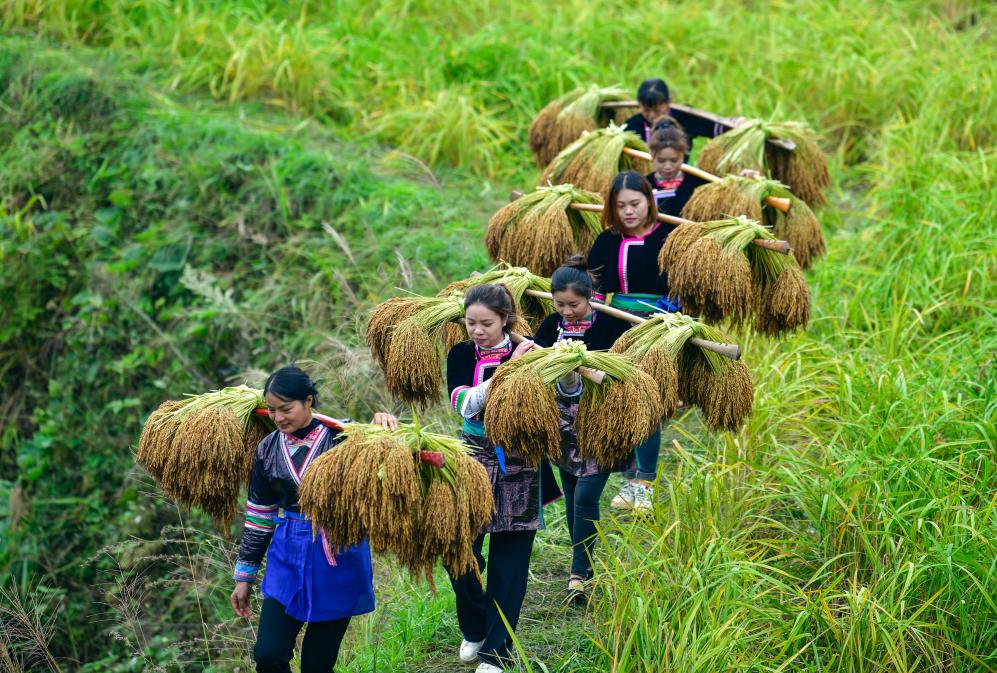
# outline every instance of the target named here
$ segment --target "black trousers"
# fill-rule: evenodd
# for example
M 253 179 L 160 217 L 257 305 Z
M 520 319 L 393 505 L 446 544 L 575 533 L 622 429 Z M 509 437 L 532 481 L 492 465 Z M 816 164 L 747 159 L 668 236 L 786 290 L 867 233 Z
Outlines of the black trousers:
M 474 642 L 484 641 L 479 654 L 482 661 L 501 667 L 510 665 L 512 661 L 512 638 L 501 617 L 499 609 L 514 632 L 526 591 L 530 556 L 536 531 L 491 532 L 487 563 L 482 554 L 483 534 L 474 541 L 473 550 L 482 574 L 487 570 L 486 589 L 472 572 L 457 578 L 450 577 L 456 597 L 456 607 L 459 626 L 465 639 Z
M 264 598 L 254 655 L 257 673 L 291 673 L 290 663 L 296 638 L 304 623 L 286 614 L 284 605 L 272 598 Z M 350 621 L 349 617 L 342 619 L 309 623 L 303 639 L 300 656 L 300 673 L 331 673 L 338 657 L 340 646 Z
M 572 551 L 571 574 L 588 579 L 592 576 L 591 554 L 596 542 L 596 523 L 600 518 L 599 500 L 609 477 L 609 472 L 602 472 L 589 476 L 577 477 L 561 468 L 560 473 L 566 508 L 566 520 L 572 543 Z

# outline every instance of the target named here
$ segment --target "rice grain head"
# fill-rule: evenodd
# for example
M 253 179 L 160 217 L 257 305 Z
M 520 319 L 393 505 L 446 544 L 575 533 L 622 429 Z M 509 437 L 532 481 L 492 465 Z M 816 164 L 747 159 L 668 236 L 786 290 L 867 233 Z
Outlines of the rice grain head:
M 698 222 L 715 221 L 741 215 L 761 222 L 763 215 L 761 202 L 744 190 L 744 181 L 727 178 L 719 182 L 706 184 L 697 188 L 682 210 L 682 217 Z
M 175 411 L 185 405 L 182 401 L 166 400 L 146 419 L 139 441 L 136 456 L 136 462 L 143 466 L 157 482 L 162 479 L 165 466 L 169 459 L 172 437 L 179 425 L 179 418 L 170 415 Z
M 602 469 L 609 469 L 631 455 L 634 447 L 645 439 L 654 431 L 662 416 L 662 405 L 658 391 L 658 384 L 646 373 L 638 369 L 629 378 L 604 382 L 598 394 L 583 395 L 575 422 L 580 456 L 594 459 Z
M 668 278 L 671 295 L 678 298 L 686 313 L 699 316 L 708 321 L 718 321 L 724 318 L 723 308 L 717 302 L 716 284 L 725 282 L 719 279 L 730 267 L 728 257 L 723 252 L 717 239 L 705 236 L 698 239 L 689 246 L 681 258 L 671 265 Z M 750 270 L 749 268 L 748 285 L 750 293 Z
M 776 336 L 802 328 L 806 328 L 809 320 L 810 304 L 809 288 L 799 268 L 794 265 L 784 269 L 775 282 L 765 284 L 757 293 L 755 321 L 755 328 L 759 333 Z
M 442 340 L 445 352 L 449 352 L 452 347 L 469 339 L 466 328 L 465 323 L 461 322 L 451 322 L 444 327 L 442 333 Z
M 697 223 L 679 226 L 667 236 L 659 254 L 658 262 L 660 272 L 667 273 L 684 255 L 690 246 L 703 236 L 702 227 Z
M 717 370 L 709 369 L 699 405 L 702 409 L 706 426 L 712 430 L 737 431 L 752 411 L 753 399 L 753 388 L 750 373 L 746 365 L 740 361 L 726 361 L 724 365 Z
M 511 362 L 499 366 L 491 380 L 486 401 L 484 423 L 487 434 L 492 441 L 510 451 L 523 456 L 532 466 L 537 466 L 542 458 L 549 456 L 555 457 L 560 455 L 560 414 L 553 389 L 545 384 L 533 371 L 522 367 L 510 366 Z
M 199 508 L 216 520 L 227 536 L 232 520 L 236 514 L 240 490 L 246 479 L 247 451 L 244 434 L 244 421 L 229 409 L 218 405 L 194 410 L 184 416 L 171 441 L 169 459 L 164 467 L 161 486 L 166 495 L 182 506 Z
M 767 143 L 765 150 L 766 160 L 772 177 L 787 185 L 796 197 L 802 200 L 813 209 L 826 204 L 825 190 L 829 187 L 831 182 L 826 157 L 815 140 L 793 137 L 796 147 L 792 152 Z
M 678 389 L 678 370 L 675 361 L 665 349 L 660 347 L 652 347 L 639 357 L 635 358 L 637 368 L 651 377 L 657 385 L 661 410 L 660 421 L 671 417 L 677 409 L 679 400 Z
M 389 351 L 391 334 L 396 325 L 412 315 L 420 308 L 420 304 L 408 297 L 398 297 L 389 299 L 375 307 L 368 320 L 365 332 L 365 339 L 373 357 L 383 371 L 386 367 L 387 359 Z
M 614 125 L 582 136 L 557 155 L 546 168 L 539 184 L 573 184 L 576 188 L 602 194 L 607 191 L 613 179 L 621 171 L 631 169 L 647 174 L 650 170 L 650 162 L 643 159 L 635 159 L 623 153 L 624 146 L 647 152 L 647 146 L 639 137 Z
M 398 324 L 391 333 L 389 350 L 385 370 L 385 379 L 388 390 L 394 397 L 407 403 L 424 406 L 438 398 L 442 380 L 440 354 L 439 349 L 429 334 L 412 318 L 407 318 Z
M 803 270 L 809 269 L 815 260 L 825 253 L 825 243 L 821 230 L 820 224 L 812 210 L 801 200 L 790 196 L 791 206 L 789 212 L 776 216 L 774 221 L 773 232 L 775 236 L 788 241 L 792 249 L 792 253 Z

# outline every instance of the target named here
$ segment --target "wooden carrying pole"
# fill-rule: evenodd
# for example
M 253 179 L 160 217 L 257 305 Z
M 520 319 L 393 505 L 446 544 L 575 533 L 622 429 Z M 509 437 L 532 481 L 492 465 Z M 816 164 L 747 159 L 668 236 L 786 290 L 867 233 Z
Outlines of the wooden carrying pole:
M 581 366 L 576 368 L 580 375 L 599 385 L 603 384 L 605 377 L 605 372 L 587 367 Z M 509 332 L 510 340 L 517 345 L 529 339 L 515 332 Z
M 730 120 L 710 112 L 694 108 L 683 104 L 671 103 L 670 108 L 717 124 L 729 130 L 736 128 L 735 124 Z M 627 101 L 609 101 L 602 103 L 600 107 L 608 109 L 619 109 L 640 108 L 640 103 L 634 99 Z M 796 150 L 796 144 L 792 140 L 784 139 L 768 138 L 767 142 L 772 145 L 788 151 Z
M 723 178 L 684 163 L 679 168 L 684 172 L 709 182 L 720 182 Z M 768 196 L 763 200 L 767 204 L 784 213 L 790 210 L 791 204 L 788 198 Z M 652 161 L 652 154 L 628 147 L 623 147 L 623 153 L 634 158 Z
M 438 468 L 442 468 L 445 464 L 445 457 L 443 453 L 431 451 L 419 451 L 419 457 L 420 461 Z M 328 428 L 338 431 L 344 430 L 345 425 L 339 421 L 321 413 L 313 412 L 313 417 Z M 253 411 L 254 416 L 269 417 L 269 411 L 265 408 L 258 408 Z
M 791 247 L 788 241 L 782 240 L 754 239 L 752 245 L 788 255 L 791 251 Z M 683 218 L 672 216 L 658 212 L 658 220 L 670 224 L 681 225 L 694 224 L 693 221 Z M 586 204 L 572 202 L 569 207 L 575 210 L 594 212 L 602 212 L 605 206 L 598 204 Z
M 692 344 L 733 360 L 739 360 L 741 356 L 740 347 L 736 344 L 726 344 L 703 339 L 698 337 L 691 337 L 689 340 Z M 602 313 L 636 324 L 645 323 L 646 319 L 604 304 L 592 302 L 593 308 Z M 536 290 L 526 290 L 525 294 L 539 298 L 553 300 L 553 294 Z

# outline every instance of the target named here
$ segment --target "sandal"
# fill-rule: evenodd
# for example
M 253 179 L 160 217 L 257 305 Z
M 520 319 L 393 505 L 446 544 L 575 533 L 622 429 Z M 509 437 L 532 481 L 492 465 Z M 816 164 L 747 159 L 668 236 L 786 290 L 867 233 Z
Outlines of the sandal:
M 570 576 L 568 584 L 568 602 L 574 605 L 585 605 L 587 598 L 585 591 L 585 578 L 574 574 Z

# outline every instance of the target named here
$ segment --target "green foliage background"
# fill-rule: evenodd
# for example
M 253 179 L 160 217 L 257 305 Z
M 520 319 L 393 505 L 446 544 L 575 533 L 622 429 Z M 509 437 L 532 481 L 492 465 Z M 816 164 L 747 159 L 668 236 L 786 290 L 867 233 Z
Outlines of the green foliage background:
M 68 671 L 88 661 L 90 670 L 245 669 L 250 631 L 228 617 L 226 580 L 231 545 L 210 535 L 208 522 L 176 512 L 134 468 L 132 450 L 142 418 L 163 399 L 248 378 L 298 357 L 323 363 L 332 413 L 361 416 L 389 404 L 356 332 L 364 310 L 400 286 L 423 292 L 485 265 L 483 225 L 509 192 L 537 179 L 524 139 L 529 120 L 549 99 L 581 83 L 626 84 L 664 74 L 679 100 L 727 114 L 807 120 L 825 134 L 835 179 L 831 205 L 820 213 L 831 252 L 810 275 L 814 320 L 807 334 L 776 342 L 740 334 L 757 386 L 755 416 L 737 436 L 706 436 L 693 416 L 678 420 L 659 491 L 663 501 L 653 521 L 606 520 L 599 594 L 589 620 L 543 604 L 541 625 L 520 629 L 527 660 L 554 670 L 805 670 L 822 671 L 993 670 L 997 665 L 996 445 L 997 441 L 997 334 L 995 10 L 985 2 L 561 2 L 335 2 L 321 3 L 2 0 L 0 52 L 0 376 L 0 582 L 3 606 L 34 602 L 53 636 L 47 647 Z M 351 630 L 347 670 L 446 670 L 456 631 L 445 590 L 435 597 L 382 564 L 378 584 L 383 614 Z M 537 553 L 541 587 L 564 555 L 563 531 L 555 524 Z M 12 664 L 42 667 L 10 636 L 0 641 Z

